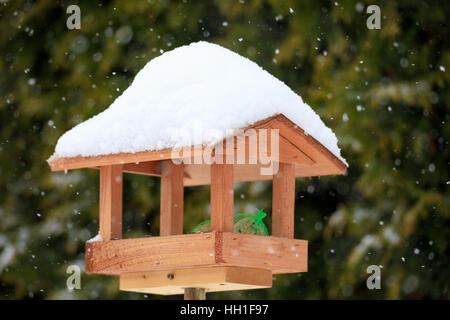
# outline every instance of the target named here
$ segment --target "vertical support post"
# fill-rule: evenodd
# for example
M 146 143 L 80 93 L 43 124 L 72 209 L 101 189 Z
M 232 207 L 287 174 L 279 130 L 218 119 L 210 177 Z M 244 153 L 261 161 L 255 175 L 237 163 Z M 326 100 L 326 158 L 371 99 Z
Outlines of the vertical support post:
M 201 288 L 185 288 L 184 291 L 184 300 L 206 300 L 206 293 L 205 289 Z
M 161 190 L 160 213 L 160 236 L 165 236 L 179 234 L 183 234 L 183 221 L 184 199 L 184 168 L 183 164 L 176 164 L 171 160 L 166 160 L 161 163 Z M 184 300 L 205 300 L 205 290 L 200 288 L 186 288 L 184 291 Z
M 115 238 L 122 238 L 122 191 L 123 181 L 122 165 L 108 165 L 100 168 L 100 190 L 99 201 L 100 205 L 99 212 L 99 231 L 100 235 L 103 240 L 109 240 Z
M 183 222 L 184 188 L 183 180 L 184 178 L 184 168 L 183 164 L 176 164 L 171 160 L 162 161 L 161 168 L 161 191 L 160 214 L 160 236 L 174 235 L 183 233 Z
M 274 175 L 273 180 L 272 211 L 272 236 L 291 238 L 294 238 L 294 217 L 295 195 L 295 168 L 293 164 L 283 163 L 279 163 L 279 168 L 278 173 Z
M 233 232 L 234 228 L 234 192 L 233 169 L 233 164 L 219 164 L 213 163 L 211 166 L 211 230 L 225 232 Z

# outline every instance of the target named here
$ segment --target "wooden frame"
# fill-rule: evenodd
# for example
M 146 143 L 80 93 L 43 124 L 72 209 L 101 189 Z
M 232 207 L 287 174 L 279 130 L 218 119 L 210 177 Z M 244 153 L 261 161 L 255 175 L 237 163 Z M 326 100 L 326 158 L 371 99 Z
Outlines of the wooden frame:
M 272 235 L 280 237 L 294 238 L 294 217 L 295 195 L 295 170 L 292 164 L 280 163 L 278 173 L 273 178 L 272 207 Z
M 174 235 L 183 233 L 183 221 L 184 193 L 183 179 L 184 173 L 183 164 L 174 164 L 171 160 L 167 160 L 162 163 L 161 170 L 162 170 L 161 183 L 161 191 L 160 214 L 160 235 L 163 236 Z
M 229 164 L 212 164 L 211 166 L 211 230 L 223 232 L 233 232 L 234 226 L 234 192 L 233 169 L 233 165 Z
M 208 292 L 270 288 L 272 285 L 272 274 L 270 270 L 262 269 L 232 267 L 217 266 L 213 267 L 205 267 L 186 269 L 173 269 L 162 271 L 141 272 L 120 274 L 120 290 L 164 295 L 183 294 L 186 289 L 195 288 L 202 289 Z
M 99 220 L 99 233 L 102 239 L 107 240 L 122 237 L 122 186 L 123 182 L 122 171 L 122 165 L 103 166 L 100 170 Z
M 142 272 L 175 269 L 185 269 L 202 267 L 225 266 L 264 269 L 269 270 L 275 274 L 284 273 L 307 272 L 307 240 L 302 240 L 224 232 L 211 232 L 207 233 L 177 235 L 171 236 L 91 242 L 86 243 L 86 272 L 91 273 L 109 275 L 119 275 L 132 272 Z

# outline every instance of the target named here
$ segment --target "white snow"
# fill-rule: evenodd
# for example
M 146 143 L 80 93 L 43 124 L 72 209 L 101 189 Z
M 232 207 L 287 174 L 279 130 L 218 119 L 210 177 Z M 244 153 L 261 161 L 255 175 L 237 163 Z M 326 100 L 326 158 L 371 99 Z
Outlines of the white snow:
M 337 144 L 338 140 L 332 131 L 324 125 L 320 118 L 301 98 L 282 82 L 248 59 L 218 45 L 202 41 L 183 46 L 167 52 L 149 62 L 136 76 L 131 86 L 124 91 L 106 110 L 73 128 L 61 136 L 57 143 L 54 155 L 49 160 L 56 158 L 82 156 L 95 156 L 122 153 L 130 153 L 186 146 L 186 134 L 197 138 L 190 142 L 208 144 L 214 143 L 224 139 L 226 130 L 242 129 L 255 122 L 277 114 L 284 115 L 321 143 L 337 157 L 344 162 Z M 204 133 L 198 139 L 198 130 Z
M 103 241 L 103 240 L 100 234 L 97 234 L 96 236 L 86 241 L 87 242 L 98 242 Z

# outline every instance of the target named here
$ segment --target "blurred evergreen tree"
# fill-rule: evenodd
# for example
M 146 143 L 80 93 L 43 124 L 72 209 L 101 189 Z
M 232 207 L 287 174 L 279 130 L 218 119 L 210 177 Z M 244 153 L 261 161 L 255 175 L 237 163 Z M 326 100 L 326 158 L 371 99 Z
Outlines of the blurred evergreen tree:
M 450 233 L 449 158 L 450 53 L 449 46 L 449 6 L 446 2 L 410 0 L 368 2 L 347 0 L 327 1 L 262 0 L 170 1 L 165 0 L 103 1 L 0 0 L 0 195 L 0 299 L 160 298 L 155 296 L 119 292 L 117 278 L 86 275 L 82 276 L 82 290 L 68 292 L 66 288 L 66 267 L 71 264 L 84 265 L 84 242 L 96 234 L 98 227 L 98 171 L 81 170 L 65 173 L 51 173 L 46 163 L 59 136 L 70 128 L 107 108 L 130 84 L 135 74 L 151 59 L 178 46 L 201 40 L 217 43 L 253 60 L 287 84 L 318 112 L 326 124 L 335 131 L 350 167 L 347 176 L 297 179 L 295 237 L 309 240 L 309 273 L 277 276 L 271 290 L 209 294 L 208 298 L 269 298 L 273 299 L 366 298 L 412 299 L 427 298 L 449 298 Z M 159 179 L 125 175 L 124 236 L 133 237 L 158 233 Z M 236 183 L 236 211 L 256 212 L 256 208 L 265 208 L 270 213 L 271 186 L 270 182 Z M 209 187 L 186 188 L 185 231 L 209 217 Z M 366 7 L 370 4 L 380 5 L 382 18 L 380 31 L 366 29 Z M 366 267 L 373 264 L 382 266 L 382 290 L 368 290 Z M 68 30 L 66 7 L 75 3 L 81 7 L 81 30 Z

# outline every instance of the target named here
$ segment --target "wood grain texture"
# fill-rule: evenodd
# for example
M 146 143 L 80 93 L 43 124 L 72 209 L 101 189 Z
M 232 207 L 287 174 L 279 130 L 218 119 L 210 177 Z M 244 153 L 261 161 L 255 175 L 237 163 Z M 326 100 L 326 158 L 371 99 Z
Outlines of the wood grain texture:
M 146 161 L 148 162 L 128 163 L 124 164 L 123 167 L 123 172 L 143 175 L 154 176 L 161 176 L 161 161 Z
M 174 235 L 183 233 L 183 218 L 184 196 L 184 188 L 183 184 L 184 172 L 183 164 L 176 164 L 171 161 L 173 160 L 167 160 L 162 162 L 161 167 L 161 190 L 160 213 L 160 235 L 163 236 Z
M 190 234 L 159 237 L 154 237 L 93 242 L 86 242 L 86 273 L 92 273 L 110 275 L 118 275 L 125 272 L 135 272 L 159 270 L 166 270 L 169 268 L 187 268 L 196 266 L 215 265 L 215 237 L 214 233 L 205 233 L 203 234 Z
M 194 287 L 190 288 L 184 288 L 184 300 L 206 300 L 206 289 L 202 288 Z M 174 287 L 172 286 L 168 287 L 170 288 Z
M 210 165 L 193 165 L 185 165 L 185 171 L 184 186 L 191 186 L 210 185 L 211 181 L 211 170 Z M 271 180 L 273 175 L 261 175 L 261 165 L 235 164 L 233 167 L 233 176 L 234 182 L 258 181 L 265 180 Z
M 272 208 L 272 235 L 278 237 L 294 238 L 294 217 L 295 195 L 295 170 L 294 165 L 286 163 L 280 163 L 278 173 L 273 176 Z
M 307 272 L 307 241 L 302 240 L 232 233 L 210 232 L 212 233 L 189 234 L 161 237 L 155 237 L 106 241 L 86 243 L 86 273 L 113 275 L 118 275 L 131 272 L 162 271 L 177 269 L 184 269 L 213 266 L 228 266 L 264 269 L 270 270 L 273 274 L 284 273 Z
M 273 125 L 280 129 L 280 135 L 288 140 L 300 149 L 312 159 L 316 162 L 310 166 L 296 166 L 296 177 L 317 176 L 339 174 L 344 174 L 347 169 L 347 165 L 338 158 L 312 136 L 306 134 L 304 130 L 283 115 L 279 115 L 275 117 L 277 123 Z
M 102 239 L 107 240 L 114 238 L 122 238 L 122 187 L 123 183 L 122 170 L 122 165 L 104 166 L 100 168 L 100 184 L 99 207 L 99 232 Z
M 234 226 L 234 188 L 233 169 L 233 165 L 227 164 L 212 164 L 211 167 L 211 230 L 223 232 L 233 232 Z
M 244 267 L 266 268 L 271 270 L 275 274 L 286 273 L 307 272 L 307 241 L 302 240 L 262 236 L 233 233 L 222 233 L 223 240 L 222 255 L 223 264 Z
M 183 294 L 183 289 L 189 300 L 204 298 L 205 292 L 213 292 L 235 290 L 240 290 L 266 288 L 271 287 L 272 283 L 272 271 L 265 269 L 218 266 L 212 266 L 210 267 L 200 267 L 185 269 L 172 269 L 164 271 L 156 271 L 133 273 L 127 273 L 120 276 L 120 290 L 166 295 L 177 294 Z

